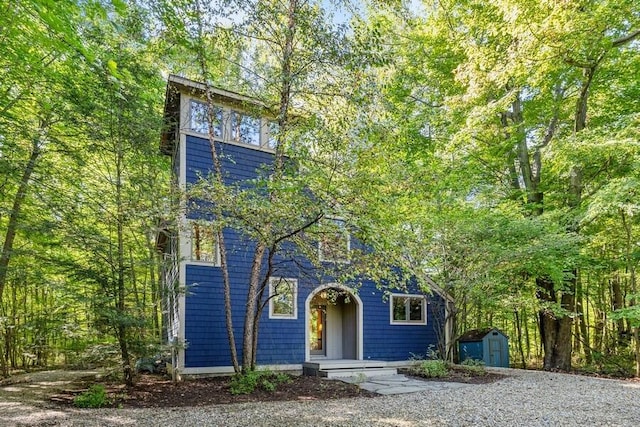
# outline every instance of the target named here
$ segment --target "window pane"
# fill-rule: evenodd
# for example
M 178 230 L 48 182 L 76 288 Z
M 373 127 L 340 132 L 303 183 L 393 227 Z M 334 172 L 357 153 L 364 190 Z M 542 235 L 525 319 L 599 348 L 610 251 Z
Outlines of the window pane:
M 409 307 L 409 320 L 414 321 L 423 321 L 423 298 L 410 298 L 409 301 L 410 306 Z
M 406 308 L 406 302 L 407 298 L 394 296 L 392 297 L 393 303 L 393 321 L 407 321 Z
M 191 245 L 191 260 L 196 261 L 213 262 L 214 264 L 217 260 L 215 236 L 213 228 L 194 223 L 192 228 Z
M 295 291 L 296 281 L 283 279 L 278 278 L 276 282 L 272 283 L 271 294 L 271 314 L 275 316 L 292 317 L 295 315 Z
M 260 144 L 260 119 L 258 118 L 246 115 L 236 112 L 232 112 L 232 139 L 238 142 L 259 146 Z
M 293 315 L 293 300 L 291 288 L 286 282 L 281 282 L 283 283 L 278 284 L 275 289 L 276 295 L 274 298 L 274 304 L 273 313 L 280 315 Z
M 209 130 L 208 106 L 204 103 L 195 101 L 191 101 L 190 128 L 192 130 L 201 133 L 208 134 Z M 222 133 L 221 125 L 222 119 L 222 111 L 220 108 L 214 107 L 214 137 L 221 137 Z

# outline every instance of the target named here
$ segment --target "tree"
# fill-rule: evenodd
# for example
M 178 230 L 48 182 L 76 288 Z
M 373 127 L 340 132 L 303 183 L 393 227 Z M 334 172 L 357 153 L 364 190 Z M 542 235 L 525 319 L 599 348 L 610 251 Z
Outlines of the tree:
M 588 164 L 567 152 L 578 140 L 600 143 L 586 134 L 587 108 L 594 100 L 612 94 L 599 80 L 613 78 L 623 87 L 629 87 L 623 71 L 636 48 L 628 46 L 638 35 L 636 21 L 624 18 L 637 15 L 636 6 L 631 3 L 590 2 L 579 5 L 562 5 L 513 1 L 487 3 L 445 2 L 425 3 L 426 17 L 416 17 L 406 10 L 397 18 L 389 18 L 398 11 L 378 8 L 378 18 L 370 19 L 372 40 L 382 39 L 378 49 L 394 58 L 386 68 L 390 81 L 384 89 L 393 101 L 383 105 L 397 123 L 404 122 L 430 136 L 425 144 L 422 164 L 429 168 L 451 161 L 448 173 L 463 180 L 449 188 L 461 189 L 457 196 L 484 208 L 517 210 L 529 221 L 560 225 L 571 236 L 580 233 L 580 223 L 589 188 L 597 188 L 597 182 L 612 169 L 606 157 L 590 158 L 595 163 Z M 542 339 L 545 351 L 544 368 L 570 370 L 572 349 L 572 320 L 575 315 L 582 316 L 580 303 L 576 304 L 575 297 L 580 291 L 580 269 L 585 262 L 574 252 L 564 255 L 564 275 L 549 276 L 539 269 L 536 281 Z M 596 120 L 598 116 L 613 118 L 607 111 L 614 110 L 623 117 L 634 109 L 627 99 L 623 108 L 597 103 L 590 122 L 608 129 L 612 124 Z M 415 145 L 423 139 L 415 133 L 410 139 Z M 605 78 L 602 74 L 602 67 L 611 69 Z M 584 33 L 584 28 L 595 28 L 602 30 Z M 427 197 L 434 197 L 430 189 L 426 190 Z M 376 36 L 381 30 L 386 32 L 384 37 Z
M 0 79 L 2 89 L 0 97 L 0 167 L 3 173 L 0 224 L 4 230 L 0 258 L 0 301 L 5 308 L 4 291 L 8 281 L 15 277 L 16 271 L 11 268 L 11 263 L 19 254 L 15 244 L 28 235 L 29 219 L 24 213 L 31 201 L 34 178 L 39 177 L 39 170 L 45 156 L 61 148 L 59 143 L 61 136 L 67 131 L 63 118 L 66 100 L 58 98 L 58 94 L 68 74 L 72 72 L 72 58 L 84 52 L 73 27 L 79 20 L 79 9 L 75 2 L 63 1 L 50 5 L 37 1 L 27 2 L 2 2 L 0 24 L 3 29 L 1 40 L 2 53 Z M 7 340 L 1 360 L 3 375 L 9 374 L 5 359 L 13 350 L 9 348 L 13 341 Z
M 90 284 L 93 288 L 92 307 L 95 317 L 95 328 L 114 338 L 118 345 L 124 379 L 127 384 L 133 384 L 133 356 L 144 354 L 144 346 L 149 338 L 153 342 L 158 335 L 144 333 L 153 326 L 148 306 L 159 301 L 146 301 L 146 286 L 153 286 L 154 251 L 150 251 L 151 237 L 162 214 L 161 210 L 166 166 L 156 149 L 156 137 L 160 130 L 159 100 L 162 92 L 162 81 L 151 61 L 149 50 L 137 41 L 145 37 L 138 9 L 129 8 L 111 17 L 120 24 L 120 31 L 111 31 L 111 26 L 102 21 L 94 21 L 84 37 L 100 62 L 100 67 L 89 66 L 79 69 L 75 84 L 68 84 L 67 91 L 83 91 L 85 101 L 77 104 L 75 113 L 80 119 L 78 125 L 91 149 L 81 154 L 81 161 L 75 164 L 77 174 L 87 178 L 69 189 L 76 200 L 71 209 L 65 211 L 65 235 L 76 251 L 70 261 L 74 279 Z

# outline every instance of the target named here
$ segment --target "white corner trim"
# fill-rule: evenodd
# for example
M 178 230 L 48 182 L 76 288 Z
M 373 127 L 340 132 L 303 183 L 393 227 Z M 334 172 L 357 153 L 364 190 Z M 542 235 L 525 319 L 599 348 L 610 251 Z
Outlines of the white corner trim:
M 186 297 L 185 292 L 180 291 L 178 299 L 178 319 L 179 323 L 178 334 L 178 339 L 180 344 L 185 344 L 185 327 L 186 307 L 185 309 Z M 181 288 L 186 285 L 186 266 L 184 262 L 180 260 L 179 265 L 179 287 Z M 185 345 L 181 345 L 178 354 L 178 364 L 177 368 L 179 373 L 184 369 L 185 353 Z

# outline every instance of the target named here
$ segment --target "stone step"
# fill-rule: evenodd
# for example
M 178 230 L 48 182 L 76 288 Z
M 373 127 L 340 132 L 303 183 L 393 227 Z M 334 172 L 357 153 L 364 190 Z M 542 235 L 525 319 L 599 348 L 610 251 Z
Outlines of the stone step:
M 336 378 L 357 377 L 361 376 L 366 378 L 397 375 L 397 369 L 393 368 L 356 368 L 350 369 L 330 369 L 318 371 L 318 375 L 330 379 Z
M 381 368 L 385 368 L 388 366 L 388 362 L 384 361 L 368 360 L 360 360 L 322 359 L 312 360 L 313 361 L 304 362 L 303 367 L 318 370 L 343 369 L 356 369 Z

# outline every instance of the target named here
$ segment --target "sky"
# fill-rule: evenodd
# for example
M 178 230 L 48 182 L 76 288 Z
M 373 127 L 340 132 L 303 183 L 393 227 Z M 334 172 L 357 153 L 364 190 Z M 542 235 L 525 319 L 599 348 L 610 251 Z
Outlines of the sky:
M 344 6 L 344 1 L 336 0 L 322 0 L 321 3 L 324 9 L 333 13 L 333 20 L 335 24 L 347 24 L 352 16 L 352 13 L 349 8 Z M 424 8 L 421 0 L 409 0 L 409 9 L 418 15 Z M 350 0 L 352 7 L 363 12 L 364 8 L 361 0 Z

